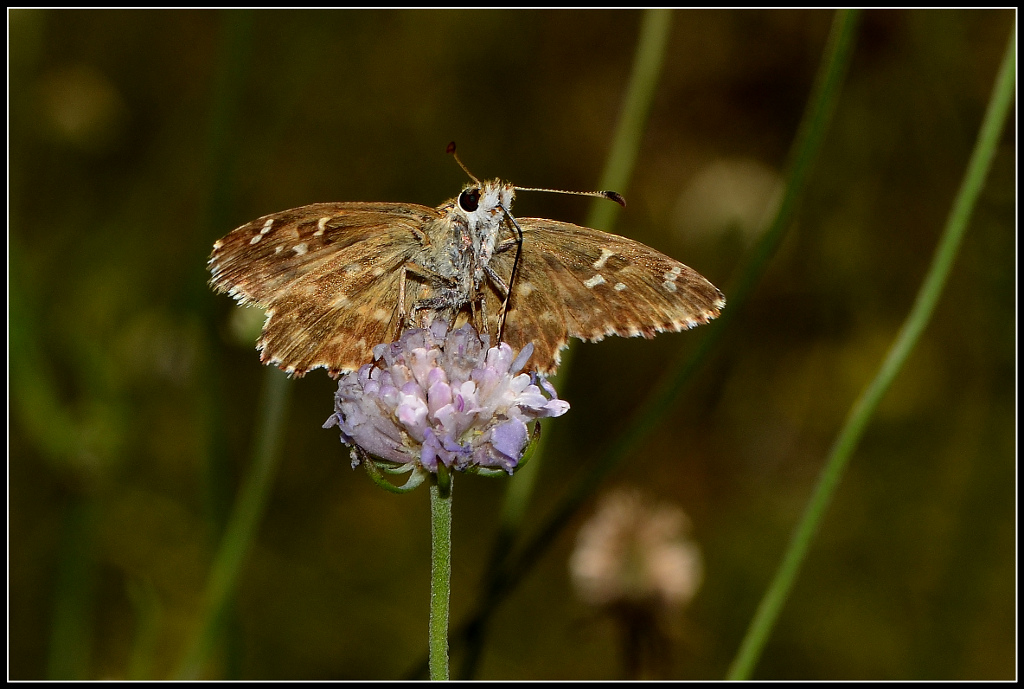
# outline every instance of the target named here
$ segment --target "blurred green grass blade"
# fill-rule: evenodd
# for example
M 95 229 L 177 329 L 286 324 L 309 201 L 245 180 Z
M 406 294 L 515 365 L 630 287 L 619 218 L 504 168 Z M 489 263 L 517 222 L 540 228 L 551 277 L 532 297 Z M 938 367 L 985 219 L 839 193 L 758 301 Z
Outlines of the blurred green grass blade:
M 265 371 L 264 385 L 256 429 L 254 457 L 248 474 L 241 488 L 207 581 L 198 628 L 175 674 L 178 679 L 194 679 L 199 676 L 215 642 L 225 608 L 233 597 L 242 563 L 258 529 L 279 463 L 284 437 L 284 427 L 292 386 L 286 374 L 275 367 L 268 367 Z
M 154 663 L 158 647 L 163 611 L 159 594 L 155 587 L 149 580 L 129 579 L 127 586 L 129 599 L 131 603 L 135 624 L 128 666 L 127 679 L 136 681 L 152 679 Z
M 736 285 L 727 296 L 728 304 L 712 330 L 722 330 L 736 316 L 761 278 L 792 223 L 837 106 L 854 46 L 861 15 L 861 10 L 838 10 L 835 15 L 821 65 L 806 109 L 797 132 L 789 159 L 785 192 L 772 223 L 759 239 Z M 719 337 L 716 331 L 711 338 Z
M 9 265 L 8 287 L 9 291 L 8 324 L 9 376 L 10 398 L 9 411 L 36 450 L 56 468 L 66 469 L 71 463 L 70 458 L 80 446 L 84 432 L 71 410 L 60 401 L 59 385 L 47 358 L 39 345 L 41 336 L 38 315 L 42 310 L 33 295 L 35 291 L 24 272 L 25 256 L 20 242 L 15 235 L 8 239 Z
M 54 680 L 84 680 L 90 678 L 94 632 L 93 615 L 97 588 L 96 535 L 96 505 L 93 497 L 80 497 L 72 501 L 65 511 L 62 529 L 57 576 L 53 599 L 54 604 L 47 664 L 47 678 Z
M 759 658 L 772 628 L 787 598 L 799 570 L 851 455 L 880 401 L 916 344 L 929 321 L 943 289 L 975 205 L 996 153 L 1000 135 L 1014 99 L 1015 83 L 1015 42 L 1016 30 L 1014 26 L 971 158 L 931 264 L 913 306 L 876 375 L 853 405 L 831 451 L 801 520 L 795 529 L 781 565 L 761 602 L 727 676 L 731 680 L 748 680 Z
M 616 129 L 611 150 L 599 185 L 601 189 L 623 190 L 632 176 L 636 157 L 647 121 L 664 58 L 671 26 L 672 10 L 646 10 L 642 22 L 632 71 L 624 101 L 623 110 Z M 502 525 L 512 530 L 518 530 L 530 498 L 534 479 L 550 432 L 543 433 L 532 462 L 533 470 L 518 486 L 512 481 L 503 511 Z M 620 206 L 600 198 L 592 203 L 587 222 L 590 227 L 610 232 Z M 572 347 L 562 352 L 562 362 L 557 375 L 550 378 L 554 385 L 566 380 L 570 371 Z M 507 547 L 500 550 L 501 558 L 507 557 Z
M 195 248 L 194 276 L 183 291 L 184 309 L 203 315 L 206 332 L 207 354 L 202 361 L 205 369 L 199 377 L 212 383 L 202 388 L 199 403 L 207 423 L 205 435 L 208 439 L 204 460 L 204 497 L 215 540 L 222 535 L 230 507 L 231 472 L 227 460 L 227 445 L 221 425 L 222 417 L 223 391 L 218 388 L 218 353 L 212 343 L 216 341 L 218 328 L 214 318 L 214 311 L 217 301 L 206 283 L 209 278 L 205 260 L 210 254 L 213 238 L 225 233 L 229 218 L 234 177 L 234 163 L 238 149 L 236 132 L 253 37 L 253 11 L 224 11 L 221 16 L 223 24 L 217 58 L 217 70 L 211 97 L 211 109 L 207 132 L 206 165 L 210 187 L 197 236 L 201 244 Z
M 841 10 L 836 14 L 816 82 L 794 141 L 784 196 L 773 222 L 758 242 L 723 315 L 710 329 L 693 356 L 677 365 L 633 416 L 633 423 L 611 446 L 593 467 L 589 468 L 555 508 L 533 537 L 517 553 L 506 549 L 504 564 L 495 570 L 488 595 L 464 628 L 477 634 L 493 610 L 538 560 L 572 516 L 621 462 L 663 419 L 682 390 L 716 346 L 728 324 L 735 316 L 762 275 L 790 225 L 834 113 L 849 62 L 859 17 L 859 11 Z
M 61 399 L 61 385 L 43 346 L 44 336 L 37 316 L 42 312 L 24 268 L 25 259 L 20 242 L 13 236 L 9 241 L 9 414 L 33 448 L 58 476 L 84 489 L 75 490 L 63 506 L 53 592 L 45 675 L 52 680 L 91 680 L 95 600 L 97 592 L 96 531 L 97 495 L 88 487 L 95 486 L 95 479 L 118 455 L 122 432 L 116 418 L 109 414 L 112 403 L 70 404 Z
M 597 487 L 664 419 L 682 391 L 718 345 L 724 333 L 739 313 L 762 276 L 792 223 L 837 104 L 852 52 L 860 13 L 854 10 L 841 10 L 836 13 L 813 90 L 793 144 L 784 195 L 772 223 L 760 238 L 742 271 L 737 286 L 727 296 L 728 302 L 720 317 L 709 325 L 694 354 L 672 366 L 650 395 L 634 414 L 628 428 L 610 447 L 591 470 L 584 475 L 576 488 L 555 511 L 533 543 L 540 545 L 552 537 Z
M 646 130 L 651 107 L 661 73 L 672 23 L 672 11 L 667 9 L 651 9 L 644 12 L 641 24 L 636 52 L 621 114 L 617 124 L 610 152 L 599 182 L 599 189 L 616 191 L 624 194 L 632 176 L 643 135 Z M 618 204 L 600 199 L 593 202 L 586 221 L 587 226 L 609 232 L 621 208 Z
M 533 565 L 575 513 L 611 472 L 664 418 L 685 385 L 712 351 L 725 328 L 739 310 L 753 286 L 757 282 L 791 222 L 814 161 L 818 154 L 839 94 L 848 63 L 856 30 L 858 12 L 840 11 L 836 15 L 817 82 L 795 141 L 785 195 L 776 218 L 759 243 L 744 271 L 738 296 L 730 301 L 719 320 L 713 323 L 693 356 L 678 366 L 636 412 L 627 431 L 614 442 L 594 466 L 588 468 L 573 489 L 569 491 L 535 535 L 519 552 L 509 557 L 502 573 L 502 586 L 513 587 Z
M 206 204 L 196 232 L 197 244 L 194 248 L 194 272 L 187 272 L 188 284 L 182 292 L 182 310 L 201 315 L 205 330 L 205 356 L 201 358 L 197 378 L 209 382 L 199 388 L 196 403 L 203 425 L 200 431 L 204 440 L 201 460 L 204 509 L 209 528 L 211 551 L 223 542 L 226 526 L 230 517 L 233 477 L 228 461 L 228 446 L 223 428 L 225 396 L 220 375 L 219 350 L 214 345 L 219 335 L 215 315 L 216 299 L 206 284 L 208 277 L 205 264 L 213 238 L 224 232 L 230 212 L 238 140 L 235 135 L 253 40 L 254 13 L 250 10 L 221 11 L 222 24 L 217 55 L 217 67 L 211 95 L 210 118 L 207 125 L 205 164 L 209 182 Z M 227 648 L 233 649 L 238 644 L 228 643 Z M 229 633 L 236 627 L 228 624 Z
M 633 65 L 609 154 L 599 182 L 599 189 L 623 192 L 631 179 L 663 64 L 672 23 L 672 10 L 652 9 L 643 13 Z M 496 573 L 507 556 L 520 530 L 530 502 L 551 427 L 544 423 L 549 432 L 543 433 L 530 465 L 517 472 L 506 492 L 501 513 L 499 529 L 484 577 L 482 588 L 485 592 L 477 614 L 460 631 L 467 644 L 459 678 L 472 678 L 475 674 L 486 635 L 486 624 L 494 605 L 485 602 L 492 598 Z M 621 208 L 604 198 L 593 201 L 585 225 L 610 232 Z M 571 365 L 572 346 L 562 352 L 559 374 L 550 378 L 556 386 L 567 378 Z

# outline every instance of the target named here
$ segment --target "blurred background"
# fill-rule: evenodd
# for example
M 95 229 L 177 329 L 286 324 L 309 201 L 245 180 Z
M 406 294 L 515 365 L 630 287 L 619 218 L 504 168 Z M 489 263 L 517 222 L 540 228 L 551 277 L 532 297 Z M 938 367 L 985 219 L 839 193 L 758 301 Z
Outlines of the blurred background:
M 258 399 L 267 373 L 259 362 L 251 316 L 207 287 L 206 262 L 214 239 L 263 214 L 319 201 L 403 201 L 435 206 L 458 193 L 466 177 L 444 151 L 453 138 L 473 174 L 531 186 L 592 190 L 599 182 L 630 72 L 642 15 L 629 11 L 8 11 L 9 223 L 8 657 L 10 678 L 165 678 L 174 671 L 193 632 L 219 531 L 252 458 Z M 703 571 L 699 590 L 667 616 L 659 673 L 674 679 L 723 677 L 850 406 L 876 370 L 920 286 L 967 162 L 1016 13 L 995 11 L 875 11 L 864 13 L 844 90 L 797 219 L 754 295 L 654 437 L 635 449 L 605 487 L 635 490 L 685 513 Z M 865 433 L 755 675 L 764 678 L 1009 679 L 1015 677 L 1016 458 L 1015 127 L 1009 126 L 935 318 Z M 336 429 L 323 430 L 337 384 L 316 370 L 293 385 L 281 467 L 206 677 L 326 679 L 403 677 L 426 652 L 430 526 L 427 491 L 391 496 L 351 469 Z M 773 209 L 833 17 L 828 11 L 676 11 L 662 74 L 615 231 L 647 243 L 699 270 L 727 294 Z M 566 528 L 494 618 L 477 676 L 498 679 L 608 679 L 624 676 L 621 628 L 574 587 L 569 564 L 581 525 L 597 508 L 597 494 Z M 553 425 L 526 526 L 529 530 L 619 432 L 670 361 L 693 350 L 707 328 L 691 332 L 581 345 L 558 392 L 573 408 Z M 453 625 L 474 601 L 508 481 L 465 476 L 454 493 Z M 583 222 L 587 199 L 522 192 L 516 214 Z

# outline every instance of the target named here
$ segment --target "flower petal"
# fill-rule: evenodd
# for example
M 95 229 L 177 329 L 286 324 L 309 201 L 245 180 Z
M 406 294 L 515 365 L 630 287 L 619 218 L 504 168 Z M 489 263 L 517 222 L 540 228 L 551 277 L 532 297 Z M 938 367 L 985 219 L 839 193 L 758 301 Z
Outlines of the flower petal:
M 528 421 L 563 414 L 569 407 L 545 378 L 520 372 L 533 353 L 532 343 L 517 354 L 505 342 L 489 348 L 489 335 L 480 336 L 468 323 L 452 332 L 441 318 L 426 329 L 408 329 L 393 343 L 374 347 L 375 361 L 341 377 L 335 399 L 335 411 L 324 427 L 340 426 L 342 443 L 358 446 L 373 456 L 404 464 L 411 463 L 435 473 L 439 463 L 458 469 L 499 468 L 512 473 L 528 443 Z

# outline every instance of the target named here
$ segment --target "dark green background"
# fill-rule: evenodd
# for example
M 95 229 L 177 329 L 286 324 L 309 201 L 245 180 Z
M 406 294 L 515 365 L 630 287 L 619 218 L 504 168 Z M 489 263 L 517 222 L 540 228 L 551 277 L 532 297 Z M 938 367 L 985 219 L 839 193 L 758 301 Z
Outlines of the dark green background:
M 317 12 L 26 11 L 9 10 L 9 673 L 12 678 L 168 676 L 195 621 L 221 514 L 250 462 L 257 399 L 264 375 L 250 334 L 238 338 L 231 300 L 206 288 L 205 265 L 213 240 L 259 215 L 318 201 L 405 201 L 434 206 L 459 191 L 465 176 L 443 151 L 453 138 L 473 173 L 528 185 L 587 190 L 598 184 L 628 78 L 641 15 L 627 11 Z M 1015 16 L 1012 11 L 875 11 L 864 14 L 844 93 L 796 223 L 748 305 L 660 431 L 623 464 L 611 484 L 637 486 L 688 511 L 705 558 L 705 585 L 677 622 L 671 677 L 722 678 L 849 407 L 875 370 L 914 299 L 961 178 Z M 870 424 L 756 673 L 763 678 L 1013 678 L 1015 671 L 1015 144 L 1011 122 L 934 320 Z M 242 574 L 225 644 L 208 669 L 210 678 L 396 678 L 426 651 L 429 549 L 427 493 L 390 496 L 353 470 L 336 432 L 319 428 L 332 409 L 333 382 L 320 370 L 296 382 L 282 463 L 265 519 Z M 662 77 L 616 229 L 697 267 L 728 295 L 758 228 L 729 210 L 764 199 L 759 189 L 781 174 L 825 44 L 832 13 L 823 11 L 676 12 Z M 614 628 L 572 597 L 566 564 L 581 513 L 497 615 L 480 673 L 485 678 L 615 678 L 619 673 Z M 580 346 L 560 393 L 573 409 L 554 424 L 530 525 L 617 434 L 667 364 L 705 335 L 695 332 Z M 459 477 L 454 502 L 454 619 L 470 605 L 486 558 L 506 481 Z M 516 214 L 583 222 L 588 200 L 523 192 Z

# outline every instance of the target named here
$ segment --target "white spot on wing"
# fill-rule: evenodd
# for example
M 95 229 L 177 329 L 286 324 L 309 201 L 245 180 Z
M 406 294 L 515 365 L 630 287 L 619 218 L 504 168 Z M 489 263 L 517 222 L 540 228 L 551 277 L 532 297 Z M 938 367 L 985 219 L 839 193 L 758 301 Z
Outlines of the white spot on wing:
M 300 256 L 306 254 L 308 250 L 307 243 L 300 243 L 293 247 L 296 254 Z
M 318 228 L 316 232 L 314 232 L 314 236 L 321 236 L 325 230 L 326 224 L 330 219 L 330 217 L 321 217 L 318 222 Z
M 344 267 L 344 272 L 348 275 L 354 275 L 362 271 L 362 267 L 357 264 L 349 264 Z
M 372 316 L 376 321 L 384 322 L 388 320 L 390 315 L 388 311 L 382 308 L 378 308 L 373 312 Z
M 615 284 L 613 289 L 620 292 L 626 289 L 627 289 L 627 287 L 624 283 L 620 282 L 619 282 Z
M 534 286 L 530 283 L 525 281 L 515 285 L 515 290 L 520 297 L 525 297 L 531 294 L 534 290 Z
M 584 286 L 585 286 L 589 289 L 591 289 L 598 285 L 603 284 L 606 282 L 603 276 L 599 273 L 591 278 L 583 282 Z
M 250 240 L 250 244 L 253 245 L 260 241 L 263 235 L 261 234 L 257 234 Z
M 271 229 L 274 219 L 270 218 L 265 222 L 264 226 L 260 229 L 260 234 L 263 235 L 267 234 Z
M 672 281 L 666 279 L 662 284 L 665 289 L 670 292 L 677 292 L 677 285 Z
M 678 266 L 675 266 L 669 271 L 664 274 L 663 277 L 665 281 L 672 282 L 674 283 L 681 273 L 682 269 Z
M 599 270 L 603 268 L 610 257 L 614 256 L 614 252 L 606 248 L 602 248 L 600 258 L 595 261 L 592 266 L 595 270 Z

